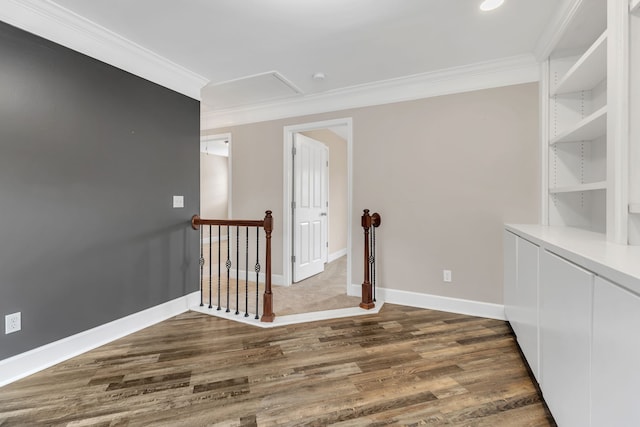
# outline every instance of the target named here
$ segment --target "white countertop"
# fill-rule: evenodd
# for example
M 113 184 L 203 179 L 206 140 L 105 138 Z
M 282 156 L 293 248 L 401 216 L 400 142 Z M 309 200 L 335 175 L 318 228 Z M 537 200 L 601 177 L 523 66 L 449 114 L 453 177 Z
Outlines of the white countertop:
M 629 246 L 608 242 L 605 235 L 576 228 L 568 227 L 534 225 L 524 224 L 506 224 L 505 228 L 509 231 L 582 267 L 639 295 L 640 295 L 640 246 Z

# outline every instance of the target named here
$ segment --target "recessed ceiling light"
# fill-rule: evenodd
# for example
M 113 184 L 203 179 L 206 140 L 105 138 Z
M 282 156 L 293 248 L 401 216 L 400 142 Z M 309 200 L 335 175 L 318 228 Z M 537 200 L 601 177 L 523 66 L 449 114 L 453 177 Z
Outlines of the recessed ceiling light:
M 481 11 L 490 11 L 495 9 L 501 6 L 504 2 L 504 0 L 484 0 L 480 6 Z
M 325 74 L 322 72 L 317 72 L 312 76 L 314 80 L 319 81 L 321 81 L 325 79 Z

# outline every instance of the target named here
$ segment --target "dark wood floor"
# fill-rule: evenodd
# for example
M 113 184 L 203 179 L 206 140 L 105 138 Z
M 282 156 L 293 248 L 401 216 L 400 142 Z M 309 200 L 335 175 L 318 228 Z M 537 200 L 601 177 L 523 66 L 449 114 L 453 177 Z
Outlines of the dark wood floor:
M 323 425 L 361 426 L 367 425 L 536 426 L 554 425 L 524 365 L 506 322 L 385 304 L 379 315 L 317 322 L 270 329 L 261 329 L 210 316 L 188 312 L 0 389 L 0 426 L 37 426 L 41 425 L 98 426 L 155 425 L 180 426 L 222 425 L 226 426 Z

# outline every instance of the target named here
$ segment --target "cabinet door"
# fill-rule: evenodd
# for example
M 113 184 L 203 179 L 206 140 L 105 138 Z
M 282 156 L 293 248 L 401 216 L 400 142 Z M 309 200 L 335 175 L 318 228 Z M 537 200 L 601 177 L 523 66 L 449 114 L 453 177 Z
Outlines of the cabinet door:
M 638 366 L 640 359 L 640 339 L 638 335 L 640 328 L 640 298 L 633 294 L 597 276 L 595 280 L 594 298 L 592 371 L 592 426 L 640 426 L 640 370 Z
M 540 382 L 539 369 L 539 347 L 538 294 L 539 249 L 538 246 L 523 239 L 518 239 L 517 244 L 517 304 L 518 342 L 536 379 Z
M 516 327 L 513 323 L 514 317 L 514 312 L 516 305 L 517 268 L 516 266 L 517 236 L 507 230 L 503 230 L 503 250 L 504 272 L 504 291 L 503 298 L 505 309 L 505 315 L 517 335 Z
M 547 251 L 541 253 L 540 288 L 540 349 L 541 387 L 545 400 L 559 426 L 566 427 L 584 427 L 590 425 L 590 392 L 591 316 L 593 281 L 593 274 Z M 607 423 L 600 425 L 614 425 Z

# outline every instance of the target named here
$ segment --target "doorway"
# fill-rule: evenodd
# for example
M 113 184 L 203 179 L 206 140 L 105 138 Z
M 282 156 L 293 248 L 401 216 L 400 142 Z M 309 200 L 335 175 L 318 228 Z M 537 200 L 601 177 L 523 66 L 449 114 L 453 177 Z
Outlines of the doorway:
M 231 218 L 232 205 L 231 200 L 231 133 L 220 134 L 205 136 L 201 137 L 200 146 L 200 217 L 210 219 L 226 219 Z
M 326 228 L 328 246 L 321 256 L 322 264 L 328 261 L 332 261 L 346 255 L 346 276 L 344 287 L 345 294 L 348 294 L 349 286 L 351 282 L 351 265 L 348 261 L 351 257 L 352 178 L 352 118 L 345 118 L 284 127 L 284 163 L 285 167 L 284 180 L 284 202 L 283 231 L 284 235 L 283 256 L 283 267 L 284 285 L 289 286 L 297 280 L 294 273 L 294 256 L 297 250 L 296 244 L 300 245 L 299 236 L 296 236 L 296 212 L 294 202 L 297 203 L 295 186 L 296 178 L 293 152 L 296 142 L 297 134 L 317 140 L 323 140 L 318 136 L 325 132 L 331 132 L 339 135 L 342 142 L 342 148 L 345 152 L 343 165 L 346 170 L 344 174 L 346 183 L 342 185 L 345 210 L 344 220 L 338 221 L 334 218 L 333 225 L 342 222 L 342 235 L 344 242 L 341 249 L 330 243 L 338 241 L 334 236 L 332 240 L 331 233 L 332 228 L 331 201 L 331 168 L 333 162 L 329 161 L 329 183 L 327 187 L 329 206 L 325 205 L 326 215 Z M 331 148 L 329 145 L 328 152 L 329 159 L 331 158 Z M 321 210 L 315 214 L 319 215 L 325 212 Z

